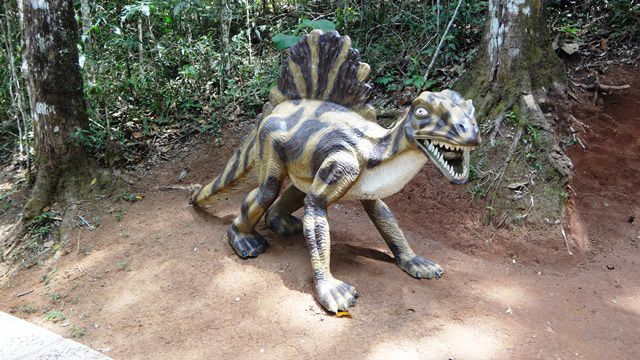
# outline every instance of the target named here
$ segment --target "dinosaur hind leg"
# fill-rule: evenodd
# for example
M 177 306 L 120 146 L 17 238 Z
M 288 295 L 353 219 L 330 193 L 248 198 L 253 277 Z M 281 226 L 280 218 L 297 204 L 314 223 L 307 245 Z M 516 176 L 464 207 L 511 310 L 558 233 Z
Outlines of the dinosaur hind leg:
M 258 188 L 253 189 L 244 199 L 241 208 L 241 213 L 233 222 L 228 231 L 229 241 L 237 254 L 242 258 L 255 257 L 266 250 L 267 242 L 255 229 L 256 224 L 265 212 L 271 205 L 278 195 L 280 189 L 282 176 L 278 173 L 270 173 L 265 179 Z
M 382 200 L 362 200 L 361 202 L 365 210 L 391 250 L 393 252 L 396 264 L 404 271 L 413 277 L 418 278 L 440 278 L 444 271 L 439 265 L 432 261 L 415 254 L 411 248 L 391 211 Z
M 298 189 L 293 185 L 289 185 L 271 207 L 267 211 L 265 217 L 265 223 L 274 232 L 282 236 L 288 236 L 302 233 L 302 222 L 299 218 L 292 215 L 291 214 L 302 207 L 304 204 L 304 198 L 306 194 Z

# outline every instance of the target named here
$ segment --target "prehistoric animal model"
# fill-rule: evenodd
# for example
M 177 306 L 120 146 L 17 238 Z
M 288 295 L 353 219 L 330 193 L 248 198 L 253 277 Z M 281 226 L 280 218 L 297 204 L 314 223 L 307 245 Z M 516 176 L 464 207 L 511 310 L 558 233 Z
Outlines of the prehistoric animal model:
M 233 222 L 228 231 L 229 243 L 241 258 L 254 257 L 267 249 L 267 241 L 255 231 L 256 224 L 265 213 L 266 226 L 282 236 L 303 233 L 310 253 L 317 299 L 327 310 L 333 312 L 344 311 L 355 304 L 357 293 L 354 287 L 334 277 L 330 270 L 330 236 L 327 212 L 329 205 L 343 199 L 358 199 L 392 251 L 399 268 L 416 278 L 439 278 L 444 270 L 435 263 L 414 253 L 390 210 L 381 199 L 400 191 L 420 170 L 429 158 L 447 179 L 456 184 L 465 183 L 469 174 L 469 152 L 481 142 L 472 103 L 451 90 L 421 93 L 390 129 L 377 124 L 373 107 L 367 102 L 372 89 L 365 81 L 370 70 L 369 64 L 361 63 L 359 52 L 351 47 L 350 39 L 335 32 L 324 32 L 316 30 L 305 36 L 293 47 L 256 126 L 229 160 L 223 172 L 205 187 L 196 187 L 190 199 L 194 205 L 201 206 L 214 202 L 228 191 L 248 187 L 252 188 L 241 205 L 241 213 Z M 290 214 L 304 206 L 302 221 Z M 278 197 L 287 178 L 290 183 Z

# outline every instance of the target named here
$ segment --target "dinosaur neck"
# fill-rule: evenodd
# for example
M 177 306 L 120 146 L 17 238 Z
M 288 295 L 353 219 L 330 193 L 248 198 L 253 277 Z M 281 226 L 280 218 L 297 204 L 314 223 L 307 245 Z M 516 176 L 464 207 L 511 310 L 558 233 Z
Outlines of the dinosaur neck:
M 385 136 L 389 138 L 389 146 L 386 147 L 383 157 L 383 161 L 387 161 L 404 154 L 408 152 L 412 153 L 423 154 L 413 143 L 412 135 L 410 125 L 407 124 L 407 114 L 405 113 L 402 117 L 397 120 L 394 125 L 390 128 Z
M 411 134 L 407 134 L 405 118 L 402 118 L 378 140 L 370 156 L 367 167 L 361 174 L 358 181 L 344 198 L 349 199 L 381 199 L 398 192 L 417 174 L 427 161 L 426 156 L 413 144 L 410 138 Z

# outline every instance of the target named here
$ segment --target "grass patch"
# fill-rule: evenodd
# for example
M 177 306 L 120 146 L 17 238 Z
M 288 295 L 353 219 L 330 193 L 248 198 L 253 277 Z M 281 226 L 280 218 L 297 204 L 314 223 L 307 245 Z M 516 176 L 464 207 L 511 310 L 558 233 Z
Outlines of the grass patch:
M 73 338 L 79 338 L 85 336 L 87 332 L 86 328 L 83 327 L 73 326 L 69 329 L 69 335 Z
M 117 269 L 122 271 L 126 270 L 128 266 L 128 262 L 125 260 L 120 260 L 116 262 L 116 267 Z
M 51 321 L 55 323 L 66 320 L 67 318 L 65 314 L 60 310 L 50 310 L 45 314 L 44 319 L 48 321 Z
M 21 311 L 25 313 L 30 314 L 34 313 L 38 311 L 38 307 L 35 306 L 35 305 L 28 303 L 30 304 L 26 304 L 20 307 L 20 311 Z

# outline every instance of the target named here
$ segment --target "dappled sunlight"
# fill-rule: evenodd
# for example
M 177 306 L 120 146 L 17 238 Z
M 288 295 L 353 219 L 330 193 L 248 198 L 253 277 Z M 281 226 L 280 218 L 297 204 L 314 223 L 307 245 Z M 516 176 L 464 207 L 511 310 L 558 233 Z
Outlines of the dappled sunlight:
M 612 298 L 610 305 L 622 309 L 631 313 L 638 317 L 640 320 L 640 288 L 636 288 L 636 289 Z
M 0 191 L 9 191 L 13 188 L 14 184 L 11 182 L 0 182 Z
M 166 291 L 165 287 L 171 284 L 170 280 L 163 280 L 156 275 L 169 272 L 177 266 L 172 260 L 161 264 L 157 264 L 152 267 L 136 267 L 135 271 L 122 271 L 123 276 L 117 280 L 112 286 L 109 297 L 110 301 L 106 303 L 102 310 L 103 311 L 115 313 L 140 305 L 149 306 L 154 307 L 152 299 L 163 295 Z
M 506 351 L 510 346 L 510 337 L 503 332 L 499 331 L 499 324 L 493 324 L 490 319 L 474 318 L 467 324 L 445 324 L 431 335 L 415 340 L 409 340 L 402 338 L 384 341 L 373 346 L 366 356 L 366 360 L 383 360 L 395 358 L 410 359 L 450 359 L 454 358 L 467 359 L 488 359 L 505 357 Z
M 502 304 L 505 308 L 517 306 L 520 307 L 530 305 L 531 296 L 521 287 L 515 284 L 503 285 L 483 284 L 478 290 L 479 293 L 487 299 L 494 302 Z

